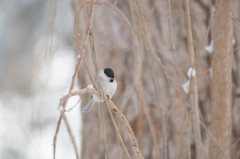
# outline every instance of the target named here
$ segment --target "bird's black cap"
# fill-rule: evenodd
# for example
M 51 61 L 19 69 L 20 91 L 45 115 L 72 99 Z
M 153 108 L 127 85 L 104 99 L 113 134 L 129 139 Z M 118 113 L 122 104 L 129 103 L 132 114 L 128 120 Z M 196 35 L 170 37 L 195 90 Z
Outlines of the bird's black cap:
M 110 68 L 105 68 L 104 70 L 104 74 L 105 73 L 107 77 L 112 78 L 114 78 L 114 73 L 112 69 Z

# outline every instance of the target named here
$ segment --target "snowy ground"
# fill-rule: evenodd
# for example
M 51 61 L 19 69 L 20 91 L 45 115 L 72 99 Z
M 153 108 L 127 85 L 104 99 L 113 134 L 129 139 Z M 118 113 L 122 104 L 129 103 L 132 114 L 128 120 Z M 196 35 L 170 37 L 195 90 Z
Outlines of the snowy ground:
M 52 1 L 36 0 L 15 0 L 11 1 L 3 0 L 0 3 L 0 33 L 2 37 L 0 41 L 0 57 L 1 63 L 0 71 L 1 73 L 0 78 L 2 83 L 10 85 L 10 88 L 2 86 L 1 88 L 8 88 L 0 90 L 0 159 L 51 159 L 53 156 L 53 139 L 58 120 L 60 113 L 58 109 L 59 99 L 68 92 L 76 63 L 72 46 L 74 18 L 70 1 L 58 1 L 56 8 L 56 15 L 53 25 L 53 50 L 52 54 L 49 54 L 50 44 L 49 31 L 54 7 Z M 64 125 L 62 123 L 57 143 L 57 159 L 76 158 L 71 141 Z M 70 112 L 66 113 L 68 118 L 78 145 L 80 151 L 80 140 L 81 125 L 80 106 L 78 105 Z M 24 94 L 18 92 L 18 89 L 10 89 L 12 88 L 19 87 L 19 83 L 25 85 L 28 80 L 30 87 L 24 86 L 28 93 Z M 76 97 L 69 100 L 68 107 L 75 105 L 79 98 Z M 13 75 L 14 79 L 8 84 L 8 73 Z M 25 81 L 26 82 L 19 82 L 14 85 L 12 85 L 12 81 Z M 26 69 L 26 67 L 32 67 L 32 69 Z M 35 71 L 31 76 L 31 70 Z M 20 73 L 24 71 L 28 73 Z
M 64 48 L 63 50 L 56 52 L 48 63 L 42 67 L 42 69 L 37 77 L 35 85 L 38 90 L 34 95 L 26 97 L 20 94 L 9 92 L 5 92 L 0 95 L 0 126 L 1 124 L 0 133 L 0 158 L 5 159 L 48 159 L 53 157 L 53 138 L 56 127 L 59 114 L 58 106 L 59 100 L 68 91 L 75 66 L 74 54 L 72 50 Z M 57 159 L 75 158 L 75 156 L 72 145 L 64 124 L 62 124 L 57 143 Z M 81 126 L 80 107 L 78 104 L 72 111 L 67 113 L 71 127 L 75 136 L 80 150 L 80 134 Z M 73 106 L 79 100 L 79 96 L 69 100 L 68 107 Z

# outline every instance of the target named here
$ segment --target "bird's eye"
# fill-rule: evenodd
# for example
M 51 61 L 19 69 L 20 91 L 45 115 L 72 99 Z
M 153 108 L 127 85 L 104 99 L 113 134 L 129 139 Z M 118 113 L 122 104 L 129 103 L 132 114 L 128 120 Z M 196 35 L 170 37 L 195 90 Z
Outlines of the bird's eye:
M 113 79 L 110 79 L 110 82 L 113 82 Z

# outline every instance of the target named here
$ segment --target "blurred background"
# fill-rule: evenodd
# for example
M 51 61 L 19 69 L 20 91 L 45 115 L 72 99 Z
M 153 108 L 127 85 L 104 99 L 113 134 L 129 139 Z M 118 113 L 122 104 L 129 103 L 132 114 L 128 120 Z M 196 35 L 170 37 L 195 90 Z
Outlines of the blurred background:
M 59 113 L 58 107 L 59 99 L 66 94 L 71 83 L 71 77 L 74 71 L 76 62 L 73 44 L 73 29 L 74 17 L 70 2 L 59 0 L 56 6 L 56 17 L 53 16 L 54 2 L 43 0 L 16 0 L 10 1 L 4 0 L 0 2 L 0 33 L 1 37 L 0 48 L 0 121 L 0 158 L 13 159 L 52 158 L 53 150 L 53 138 Z M 61 139 L 58 143 L 57 157 L 62 159 L 67 158 L 74 158 L 74 152 L 64 126 L 63 126 L 59 135 Z M 80 138 L 79 132 L 81 127 L 81 119 L 79 115 L 80 107 L 76 107 L 73 111 L 69 112 L 70 118 L 76 137 Z M 70 104 L 74 105 L 78 99 L 71 99 Z M 51 19 L 55 22 L 51 25 Z
M 154 0 L 142 1 L 142 12 L 146 20 L 146 25 L 148 36 L 154 51 L 164 66 L 164 70 L 150 54 L 145 45 L 146 41 L 138 31 L 140 17 L 134 20 L 132 11 L 136 10 L 136 1 L 118 0 L 105 0 L 96 2 L 108 2 L 112 7 L 104 5 L 95 5 L 92 28 L 98 68 L 112 67 L 118 82 L 118 90 L 113 98 L 114 102 L 128 119 L 136 136 L 141 151 L 146 159 L 161 158 L 166 138 L 168 159 L 179 158 L 188 158 L 191 150 L 191 159 L 195 158 L 196 151 L 193 133 L 189 126 L 190 117 L 188 113 L 190 104 L 190 98 L 187 73 L 190 66 L 190 57 L 187 47 L 187 37 L 183 2 L 178 0 Z M 62 0 L 14 0 L 10 1 L 0 0 L 0 126 L 0 158 L 13 159 L 44 159 L 53 157 L 53 138 L 60 113 L 58 107 L 60 98 L 68 93 L 80 52 L 77 48 L 84 43 L 88 23 L 90 19 L 91 5 L 87 5 L 81 10 L 78 24 L 74 22 L 78 9 L 87 1 L 81 0 L 66 1 Z M 97 159 L 102 158 L 128 158 L 121 146 L 107 109 L 104 104 L 97 104 L 89 114 L 81 114 L 81 105 L 85 104 L 90 97 L 84 95 L 79 105 L 80 96 L 71 97 L 67 105 L 67 110 L 77 104 L 70 112 L 66 112 L 71 128 L 76 139 L 81 158 Z M 193 37 L 196 56 L 196 65 L 198 84 L 200 119 L 206 128 L 201 127 L 204 157 L 208 156 L 211 137 L 208 133 L 211 119 L 211 50 L 212 32 L 210 31 L 215 8 L 215 0 L 192 0 L 190 6 L 192 18 Z M 233 87 L 232 96 L 232 132 L 231 157 L 236 159 L 240 153 L 240 102 L 239 98 L 240 90 L 240 54 L 239 50 L 240 32 L 239 21 L 240 15 L 239 2 L 235 2 L 234 19 L 234 51 L 233 58 L 232 83 Z M 74 150 L 65 125 L 61 124 L 56 151 L 56 159 L 75 158 Z M 86 87 L 91 83 L 84 64 L 81 63 L 73 90 L 78 90 Z M 125 130 L 116 116 L 116 121 L 131 158 L 135 157 Z M 88 42 L 85 54 L 90 71 L 94 77 L 96 73 L 92 59 L 91 48 Z M 115 9 L 117 8 L 124 14 L 126 19 Z M 78 35 L 74 29 L 76 25 L 79 30 Z M 80 37 L 80 42 L 76 41 L 76 36 Z M 162 126 L 162 119 L 164 119 L 165 127 Z M 126 20 L 130 21 L 130 28 Z M 136 37 L 132 36 L 135 31 Z M 166 133 L 164 137 L 163 128 Z

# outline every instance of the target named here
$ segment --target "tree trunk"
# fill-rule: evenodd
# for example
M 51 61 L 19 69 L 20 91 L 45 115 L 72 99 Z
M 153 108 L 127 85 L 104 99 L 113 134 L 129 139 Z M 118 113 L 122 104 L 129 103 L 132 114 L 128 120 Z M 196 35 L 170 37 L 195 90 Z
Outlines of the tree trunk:
M 211 159 L 230 159 L 230 151 L 231 137 L 232 125 L 231 112 L 232 98 L 231 94 L 232 90 L 232 64 L 233 42 L 232 44 L 233 36 L 233 24 L 232 20 L 229 15 L 231 15 L 233 10 L 233 6 L 234 0 L 216 0 L 216 9 L 214 23 L 213 33 L 214 45 L 212 63 L 213 74 L 212 81 L 212 113 L 211 130 L 217 141 L 217 143 L 211 139 L 210 148 L 210 155 Z

